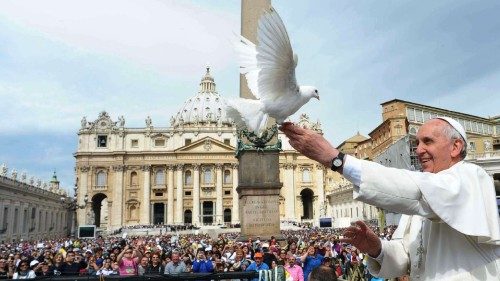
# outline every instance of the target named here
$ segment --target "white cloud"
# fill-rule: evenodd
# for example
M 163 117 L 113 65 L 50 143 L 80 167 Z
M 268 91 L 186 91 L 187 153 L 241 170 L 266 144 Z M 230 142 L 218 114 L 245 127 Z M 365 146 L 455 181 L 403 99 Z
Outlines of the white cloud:
M 199 71 L 200 65 L 207 63 L 207 57 L 215 65 L 221 68 L 231 63 L 234 55 L 228 42 L 239 23 L 237 14 L 201 8 L 184 1 L 156 1 L 150 0 L 136 1 L 116 0 L 104 1 L 94 0 L 80 1 L 49 0 L 45 1 L 0 1 L 0 15 L 22 26 L 41 32 L 47 37 L 75 47 L 112 55 L 144 65 L 175 76 L 183 76 L 192 75 L 193 71 Z

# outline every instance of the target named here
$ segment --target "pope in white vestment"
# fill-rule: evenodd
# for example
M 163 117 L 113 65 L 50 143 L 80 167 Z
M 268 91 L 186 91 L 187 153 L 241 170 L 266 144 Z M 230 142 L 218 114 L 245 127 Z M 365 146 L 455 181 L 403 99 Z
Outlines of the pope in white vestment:
M 370 272 L 374 275 L 386 278 L 398 277 L 409 273 L 411 280 L 500 280 L 500 244 L 499 221 L 492 178 L 484 170 L 476 165 L 461 161 L 450 168 L 435 174 L 410 171 L 385 167 L 373 162 L 359 160 L 353 157 L 347 156 L 343 174 L 355 184 L 354 199 L 404 214 L 391 241 L 382 241 L 382 253 L 377 259 L 370 258 L 368 264 Z
M 500 231 L 498 211 L 495 198 L 495 191 L 492 178 L 479 166 L 462 161 L 466 154 L 467 137 L 464 129 L 457 121 L 447 117 L 438 117 L 425 122 L 418 131 L 416 152 L 424 172 L 419 172 L 385 167 L 376 163 L 357 159 L 341 153 L 320 135 L 289 123 L 283 124 L 280 128 L 286 135 L 294 148 L 305 155 L 341 173 L 354 184 L 354 199 L 391 211 L 404 214 L 391 241 L 382 241 L 362 222 L 347 228 L 341 241 L 348 242 L 372 256 L 368 260 L 368 268 L 373 275 L 386 278 L 393 278 L 409 274 L 411 280 L 431 280 L 448 281 L 455 280 L 500 281 Z

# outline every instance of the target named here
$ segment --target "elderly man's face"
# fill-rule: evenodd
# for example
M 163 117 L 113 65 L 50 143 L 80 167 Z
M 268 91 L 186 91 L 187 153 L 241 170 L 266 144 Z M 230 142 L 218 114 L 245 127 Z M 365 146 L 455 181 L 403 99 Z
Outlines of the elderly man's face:
M 460 161 L 459 157 L 462 146 L 458 140 L 450 140 L 443 132 L 444 126 L 449 126 L 444 120 L 436 119 L 428 121 L 422 125 L 417 134 L 417 150 L 416 150 L 418 158 L 422 166 L 422 171 L 426 172 L 437 173 L 449 168 L 454 164 Z

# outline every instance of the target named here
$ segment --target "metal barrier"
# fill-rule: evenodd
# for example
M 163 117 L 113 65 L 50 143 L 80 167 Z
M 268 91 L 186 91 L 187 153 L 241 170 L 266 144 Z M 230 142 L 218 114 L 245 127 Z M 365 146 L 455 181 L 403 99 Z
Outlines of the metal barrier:
M 105 280 L 113 281 L 124 280 L 126 281 L 153 280 L 181 281 L 186 280 L 235 280 L 233 279 L 247 280 L 258 277 L 258 273 L 255 271 L 250 272 L 231 272 L 209 273 L 186 273 L 171 275 L 160 275 L 126 276 L 113 275 L 107 276 L 100 276 L 96 275 L 88 276 L 41 276 L 30 280 L 43 280 L 66 281 L 75 281 L 96 280 L 100 281 Z

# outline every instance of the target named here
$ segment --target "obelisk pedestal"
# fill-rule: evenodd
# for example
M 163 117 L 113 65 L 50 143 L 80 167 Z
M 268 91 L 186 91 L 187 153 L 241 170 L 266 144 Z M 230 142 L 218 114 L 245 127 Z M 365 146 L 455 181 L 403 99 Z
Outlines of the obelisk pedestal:
M 237 190 L 239 199 L 241 233 L 240 240 L 244 241 L 258 236 L 262 239 L 268 240 L 272 235 L 278 239 L 281 237 L 280 230 L 279 201 L 280 191 L 282 184 L 279 179 L 279 150 L 269 151 L 245 150 L 240 152 L 238 156 L 239 162 L 239 178 Z

